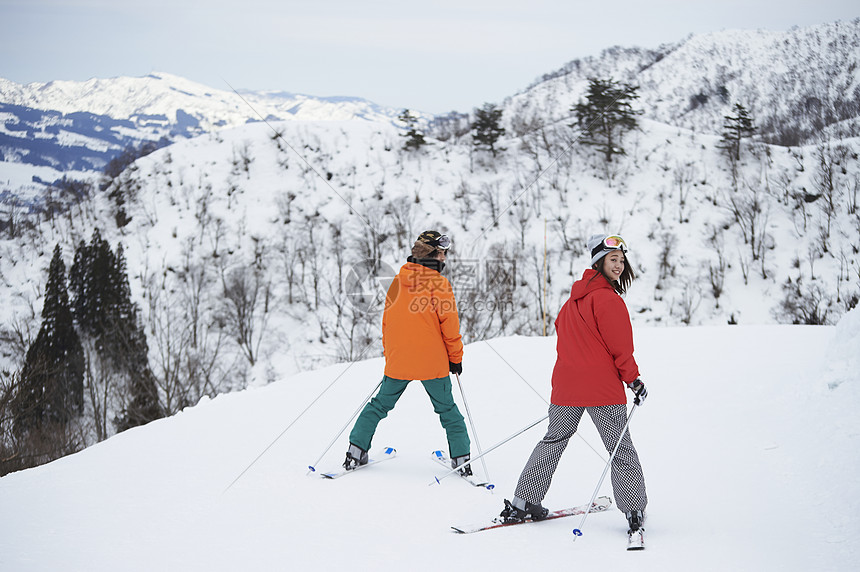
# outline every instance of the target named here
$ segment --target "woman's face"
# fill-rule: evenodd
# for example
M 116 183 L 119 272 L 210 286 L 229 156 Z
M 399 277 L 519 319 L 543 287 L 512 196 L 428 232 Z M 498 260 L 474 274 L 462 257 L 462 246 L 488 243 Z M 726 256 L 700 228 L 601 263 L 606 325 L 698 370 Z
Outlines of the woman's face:
M 604 274 L 615 281 L 619 280 L 625 266 L 625 261 L 624 254 L 619 250 L 611 252 L 604 257 L 604 267 L 603 265 Z

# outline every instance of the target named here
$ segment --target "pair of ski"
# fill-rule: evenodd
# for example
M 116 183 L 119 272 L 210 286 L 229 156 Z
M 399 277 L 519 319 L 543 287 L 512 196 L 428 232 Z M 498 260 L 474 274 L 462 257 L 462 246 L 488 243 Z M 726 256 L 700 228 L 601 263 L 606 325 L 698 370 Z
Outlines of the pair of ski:
M 332 479 L 336 479 L 343 476 L 385 461 L 393 459 L 396 455 L 396 449 L 390 447 L 386 447 L 376 452 L 369 459 L 367 463 L 348 470 L 344 468 L 334 471 L 320 474 L 323 478 Z M 464 475 L 458 472 L 456 474 L 473 486 L 492 490 L 495 486 L 491 483 L 483 481 L 472 475 Z M 432 453 L 432 458 L 437 462 L 450 470 L 451 468 L 451 462 L 446 453 L 440 449 Z M 316 471 L 314 467 L 308 467 L 312 472 Z M 441 482 L 437 476 L 436 483 Z
M 393 459 L 396 455 L 396 450 L 392 447 L 385 447 L 374 453 L 374 457 L 370 457 L 367 463 L 363 465 L 359 465 L 352 469 L 341 468 L 341 469 L 320 474 L 321 477 L 328 479 L 336 479 L 346 475 L 382 462 Z M 310 466 L 307 468 L 312 472 L 316 472 L 316 467 Z
M 489 523 L 464 526 L 451 526 L 454 531 L 461 534 L 468 534 L 488 530 L 538 522 L 571 516 L 582 515 L 586 513 L 598 513 L 608 511 L 612 505 L 612 499 L 606 495 L 596 498 L 589 508 L 587 504 L 579 506 L 552 511 L 543 519 L 537 521 L 529 519 L 518 521 L 507 521 L 501 516 L 493 518 Z M 628 533 L 627 550 L 644 550 L 644 528 L 637 531 Z M 574 536 L 582 536 L 582 532 L 578 529 L 573 529 Z
M 500 516 L 492 519 L 489 523 L 463 526 L 451 526 L 452 530 L 461 534 L 466 534 L 536 522 L 540 522 L 570 516 L 583 515 L 586 511 L 586 504 L 581 506 L 551 511 L 545 518 L 538 521 L 528 520 L 507 522 Z M 394 458 L 396 454 L 396 448 L 386 447 L 369 459 L 367 463 L 350 470 L 342 469 L 336 471 L 320 474 L 324 479 L 336 479 L 345 475 Z M 644 529 L 628 533 L 628 541 L 627 550 L 644 550 Z M 589 513 L 607 512 L 612 504 L 612 500 L 607 496 L 603 496 L 596 499 L 588 509 Z M 481 481 L 473 476 L 466 476 L 457 472 L 459 476 L 474 486 L 492 490 L 494 485 Z M 444 451 L 438 450 L 432 453 L 433 460 L 450 469 L 450 460 Z M 573 531 L 576 536 L 581 536 L 582 532 L 577 529 Z M 315 468 L 310 465 L 309 470 L 315 472 Z

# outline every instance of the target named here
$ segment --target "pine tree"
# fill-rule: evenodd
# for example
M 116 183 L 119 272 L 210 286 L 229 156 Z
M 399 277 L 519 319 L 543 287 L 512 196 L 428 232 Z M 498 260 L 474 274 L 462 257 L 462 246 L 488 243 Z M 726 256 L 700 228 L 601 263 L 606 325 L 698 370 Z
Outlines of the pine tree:
M 416 150 L 427 144 L 423 132 L 418 127 L 418 118 L 413 115 L 409 109 L 404 109 L 398 117 L 399 120 L 406 125 L 406 131 L 403 135 L 405 138 L 404 149 L 409 150 Z
M 28 350 L 21 374 L 19 389 L 13 404 L 15 430 L 19 434 L 42 427 L 49 423 L 65 424 L 83 412 L 83 381 L 85 362 L 81 343 L 73 323 L 66 284 L 65 265 L 63 261 L 61 247 L 56 245 L 50 265 L 44 304 L 42 312 L 42 324 L 35 340 Z
M 620 84 L 612 79 L 605 79 L 590 78 L 585 102 L 581 101 L 571 108 L 577 119 L 577 123 L 569 126 L 579 128 L 581 133 L 581 143 L 595 147 L 603 153 L 606 162 L 610 163 L 614 155 L 626 155 L 625 149 L 620 144 L 625 133 L 638 127 L 636 116 L 642 114 L 642 110 L 635 110 L 632 104 L 638 97 L 638 87 L 627 84 Z
M 113 269 L 115 258 L 108 243 L 101 236 L 99 230 L 95 228 L 89 246 L 82 241 L 76 251 L 72 268 L 70 272 L 70 289 L 72 293 L 72 305 L 75 319 L 84 334 L 97 340 L 97 349 L 101 351 L 111 327 L 108 322 L 114 318 L 118 294 Z
M 114 253 L 96 228 L 89 245 L 81 243 L 76 251 L 74 264 L 70 276 L 74 315 L 83 334 L 91 339 L 96 350 L 126 381 L 124 389 L 125 405 L 114 421 L 119 431 L 149 422 L 163 416 L 158 400 L 157 387 L 148 362 L 148 347 L 143 329 L 139 322 L 138 308 L 132 303 L 124 254 L 121 244 Z
M 142 327 L 139 322 L 137 306 L 132 303 L 123 248 L 118 245 L 110 278 L 116 297 L 115 316 L 118 346 L 113 350 L 120 356 L 125 370 L 129 376 L 128 388 L 129 398 L 124 409 L 115 421 L 118 430 L 123 431 L 129 428 L 142 425 L 164 416 L 159 404 L 157 386 L 148 362 L 148 344 Z
M 492 154 L 494 158 L 498 152 L 505 149 L 496 146 L 498 141 L 505 133 L 505 129 L 501 126 L 502 110 L 497 108 L 495 104 L 485 103 L 481 109 L 474 109 L 475 119 L 472 125 L 472 132 L 473 142 L 476 147 L 488 149 Z
M 733 109 L 734 115 L 728 115 L 724 116 L 723 129 L 721 143 L 721 147 L 725 150 L 733 164 L 740 160 L 741 139 L 752 137 L 756 130 L 753 119 L 750 116 L 748 111 L 741 103 L 735 103 Z

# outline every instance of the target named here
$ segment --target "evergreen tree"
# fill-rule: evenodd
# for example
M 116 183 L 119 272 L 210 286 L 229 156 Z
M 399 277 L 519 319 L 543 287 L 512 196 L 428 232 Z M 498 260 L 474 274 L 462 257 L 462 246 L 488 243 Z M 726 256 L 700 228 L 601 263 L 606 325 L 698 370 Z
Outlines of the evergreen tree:
M 119 293 L 114 270 L 115 258 L 108 243 L 101 236 L 99 230 L 95 228 L 89 246 L 82 241 L 76 251 L 72 268 L 70 272 L 70 288 L 72 295 L 72 305 L 75 319 L 84 334 L 97 341 L 97 351 L 103 351 L 105 342 L 113 326 L 110 322 L 115 319 Z
M 595 147 L 602 152 L 607 163 L 612 161 L 613 156 L 626 154 L 620 143 L 625 133 L 638 127 L 636 116 L 642 114 L 642 110 L 635 110 L 632 105 L 638 97 L 638 87 L 627 84 L 620 84 L 612 79 L 605 79 L 590 78 L 585 102 L 581 101 L 571 108 L 578 122 L 569 126 L 580 128 L 582 143 Z
M 163 416 L 158 400 L 157 386 L 148 362 L 148 347 L 143 329 L 139 322 L 137 306 L 132 303 L 123 248 L 118 245 L 116 254 L 112 252 L 109 245 L 95 229 L 89 245 L 81 242 L 75 254 L 75 260 L 70 275 L 70 283 L 73 296 L 73 311 L 82 333 L 92 340 L 95 348 L 126 381 L 124 389 L 124 409 L 113 421 L 119 431 L 149 422 Z
M 730 160 L 733 164 L 740 160 L 740 155 L 741 143 L 742 139 L 750 137 L 754 134 L 756 129 L 753 120 L 750 116 L 748 111 L 741 103 L 736 103 L 733 108 L 734 115 L 724 115 L 723 129 L 721 143 L 722 148 L 727 152 Z
M 111 281 L 115 288 L 116 298 L 115 316 L 117 337 L 116 341 L 119 346 L 113 349 L 121 358 L 121 364 L 130 377 L 127 388 L 129 396 L 124 409 L 115 421 L 118 430 L 123 431 L 129 428 L 142 425 L 164 416 L 159 404 L 157 386 L 148 362 L 148 346 L 145 334 L 138 318 L 138 308 L 132 303 L 123 248 L 119 244 L 112 269 Z
M 427 144 L 423 132 L 418 127 L 418 118 L 411 114 L 410 109 L 404 109 L 398 117 L 399 120 L 406 125 L 406 131 L 403 135 L 405 138 L 404 149 L 409 150 L 416 150 Z
M 505 129 L 501 126 L 502 110 L 497 108 L 495 104 L 485 103 L 481 109 L 474 109 L 475 119 L 472 125 L 472 134 L 474 145 L 479 148 L 487 148 L 495 158 L 497 151 L 505 150 L 496 146 L 497 142 L 505 133 Z
M 42 324 L 35 340 L 28 350 L 21 374 L 19 389 L 13 404 L 14 425 L 17 433 L 22 434 L 33 429 L 39 429 L 49 423 L 64 424 L 83 412 L 83 380 L 85 364 L 83 350 L 73 323 L 66 283 L 65 267 L 60 246 L 56 245 L 50 265 L 42 316 Z

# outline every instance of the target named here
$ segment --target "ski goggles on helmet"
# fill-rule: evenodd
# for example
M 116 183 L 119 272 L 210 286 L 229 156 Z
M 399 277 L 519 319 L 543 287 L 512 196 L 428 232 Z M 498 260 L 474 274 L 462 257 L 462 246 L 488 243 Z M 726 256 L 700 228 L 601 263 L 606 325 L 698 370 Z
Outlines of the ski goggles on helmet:
M 628 250 L 623 238 L 617 235 L 606 236 L 606 238 L 592 250 L 592 257 L 596 256 L 600 252 L 604 250 L 621 250 L 625 255 Z
M 450 238 L 446 235 L 442 235 L 434 241 L 431 241 L 429 244 L 441 250 L 447 250 L 450 248 L 451 244 Z
M 435 231 L 426 231 L 419 236 L 418 241 L 443 251 L 450 249 L 451 243 L 450 238 L 446 235 L 441 234 Z

